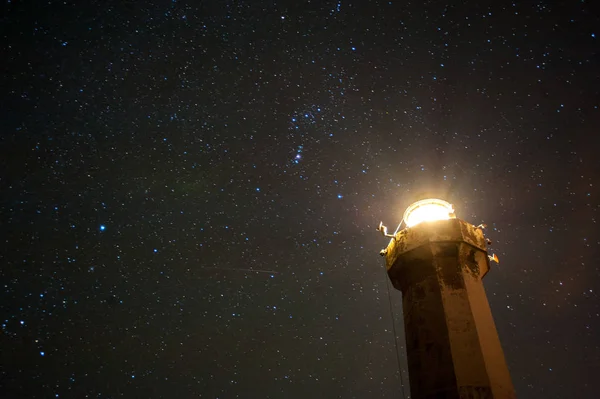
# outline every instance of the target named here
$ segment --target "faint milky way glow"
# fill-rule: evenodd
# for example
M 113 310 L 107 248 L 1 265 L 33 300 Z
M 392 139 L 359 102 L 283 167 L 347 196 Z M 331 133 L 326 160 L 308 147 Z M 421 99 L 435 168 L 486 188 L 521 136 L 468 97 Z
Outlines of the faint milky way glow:
M 476 225 L 483 224 L 503 265 L 492 267 L 484 284 L 519 399 L 566 398 L 597 399 L 598 384 L 588 376 L 600 374 L 600 283 L 597 258 L 600 247 L 600 173 L 598 20 L 594 2 L 500 2 L 314 1 L 303 5 L 293 1 L 193 2 L 174 0 L 133 6 L 126 2 L 43 2 L 8 1 L 4 4 L 2 108 L 0 221 L 3 237 L 0 321 L 4 358 L 17 360 L 2 372 L 2 393 L 8 397 L 151 397 L 396 398 L 409 388 L 401 311 L 402 293 L 392 289 L 390 310 L 386 287 L 389 279 L 380 264 L 381 234 L 374 231 L 382 218 L 396 227 L 407 205 L 425 197 L 441 198 L 457 206 L 458 217 Z M 447 217 L 447 210 L 421 208 L 408 221 Z M 393 337 L 391 311 L 396 313 L 398 337 Z M 401 349 L 398 367 L 394 338 Z

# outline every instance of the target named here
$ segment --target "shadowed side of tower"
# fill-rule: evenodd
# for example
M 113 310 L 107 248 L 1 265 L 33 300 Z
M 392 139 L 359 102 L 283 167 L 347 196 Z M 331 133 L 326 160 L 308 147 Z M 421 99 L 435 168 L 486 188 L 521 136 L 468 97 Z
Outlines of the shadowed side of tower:
M 515 394 L 481 278 L 489 271 L 486 241 L 481 230 L 470 224 L 458 219 L 449 219 L 422 223 L 399 232 L 391 241 L 386 251 L 386 267 L 394 287 L 402 291 L 411 395 L 413 399 L 436 398 L 479 398 L 514 399 Z

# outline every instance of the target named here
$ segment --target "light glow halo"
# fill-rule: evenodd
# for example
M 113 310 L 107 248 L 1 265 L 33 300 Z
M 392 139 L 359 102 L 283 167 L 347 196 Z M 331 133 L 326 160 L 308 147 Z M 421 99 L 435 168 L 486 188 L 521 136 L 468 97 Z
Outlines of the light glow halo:
M 403 216 L 403 219 L 407 227 L 412 227 L 422 222 L 426 221 L 445 220 L 455 218 L 453 206 L 445 200 L 431 198 L 418 201 L 410 205 L 406 210 Z

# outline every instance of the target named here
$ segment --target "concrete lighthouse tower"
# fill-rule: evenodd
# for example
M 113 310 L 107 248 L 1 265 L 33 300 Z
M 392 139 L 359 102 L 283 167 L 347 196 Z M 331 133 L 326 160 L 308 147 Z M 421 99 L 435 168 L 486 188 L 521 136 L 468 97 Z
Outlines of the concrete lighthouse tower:
M 388 234 L 384 226 L 380 225 L 380 231 L 393 239 L 381 253 L 385 257 L 388 274 L 393 286 L 402 292 L 402 296 L 410 386 L 412 399 L 468 399 L 515 399 L 515 394 L 511 380 L 482 281 L 490 268 L 490 259 L 498 261 L 496 257 L 488 257 L 486 240 L 481 226 L 477 227 L 455 217 L 452 205 L 443 200 L 427 199 L 412 204 L 404 214 L 405 228 L 393 235 Z

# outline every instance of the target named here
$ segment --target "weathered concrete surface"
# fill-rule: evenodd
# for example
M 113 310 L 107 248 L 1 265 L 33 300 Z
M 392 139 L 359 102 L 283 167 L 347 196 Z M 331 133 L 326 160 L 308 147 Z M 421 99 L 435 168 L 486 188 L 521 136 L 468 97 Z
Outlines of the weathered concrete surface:
M 489 270 L 486 242 L 482 231 L 459 219 L 452 219 L 434 222 L 425 222 L 399 232 L 387 247 L 386 266 L 393 285 L 403 293 L 403 304 L 411 394 L 412 399 L 436 398 L 503 399 L 515 399 L 514 390 L 481 279 Z

